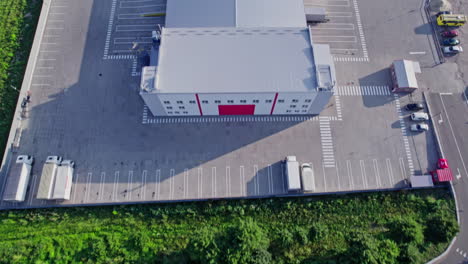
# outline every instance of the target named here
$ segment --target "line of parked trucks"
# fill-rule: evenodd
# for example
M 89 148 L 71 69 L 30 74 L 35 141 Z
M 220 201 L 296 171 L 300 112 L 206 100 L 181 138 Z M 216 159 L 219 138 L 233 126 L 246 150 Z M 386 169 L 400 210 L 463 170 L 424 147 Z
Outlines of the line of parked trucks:
M 64 160 L 59 156 L 48 156 L 43 166 L 37 191 L 36 198 L 44 200 L 69 200 L 70 198 L 72 184 L 74 171 L 74 162 L 71 160 Z M 12 202 L 21 202 L 25 201 L 26 196 L 28 189 L 34 159 L 32 156 L 24 155 L 19 155 L 7 173 L 7 177 L 2 200 Z

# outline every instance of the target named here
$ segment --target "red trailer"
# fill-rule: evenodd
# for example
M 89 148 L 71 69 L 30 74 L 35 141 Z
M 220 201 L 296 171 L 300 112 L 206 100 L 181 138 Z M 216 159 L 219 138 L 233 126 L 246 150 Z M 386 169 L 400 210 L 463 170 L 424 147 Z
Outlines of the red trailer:
M 445 168 L 443 169 L 438 169 L 432 172 L 432 177 L 434 182 L 449 182 L 453 180 L 453 174 L 450 168 Z

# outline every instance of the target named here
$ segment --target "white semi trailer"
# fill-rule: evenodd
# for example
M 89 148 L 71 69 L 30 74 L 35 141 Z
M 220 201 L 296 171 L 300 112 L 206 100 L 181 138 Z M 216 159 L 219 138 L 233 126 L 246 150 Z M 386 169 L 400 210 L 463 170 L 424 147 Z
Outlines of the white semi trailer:
M 52 199 L 61 200 L 69 200 L 70 198 L 72 182 L 73 178 L 74 168 L 74 162 L 70 160 L 63 160 L 57 170 L 57 174 L 55 178 L 54 190 L 53 191 Z
M 33 161 L 34 161 L 32 156 L 24 155 L 19 155 L 17 158 L 15 163 L 13 163 L 7 175 L 7 179 L 4 190 L 3 197 L 3 201 L 16 202 L 23 202 L 25 199 L 29 182 Z
M 62 160 L 62 157 L 56 156 L 48 156 L 43 168 L 39 185 L 37 193 L 37 199 L 51 199 L 52 197 L 54 184 L 58 168 Z

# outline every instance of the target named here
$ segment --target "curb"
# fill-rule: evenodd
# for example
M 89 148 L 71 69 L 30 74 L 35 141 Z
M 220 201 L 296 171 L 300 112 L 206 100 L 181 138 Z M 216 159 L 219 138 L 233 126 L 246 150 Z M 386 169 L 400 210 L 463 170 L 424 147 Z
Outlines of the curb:
M 0 178 L 5 174 L 3 181 L 6 181 L 6 176 L 8 169 L 12 156 L 13 142 L 19 130 L 21 130 L 21 117 L 18 118 L 17 114 L 21 112 L 21 98 L 24 98 L 27 94 L 30 88 L 30 85 L 32 81 L 32 74 L 35 70 L 37 58 L 39 54 L 40 45 L 41 45 L 44 32 L 52 1 L 53 0 L 43 0 L 41 11 L 37 25 L 35 34 L 28 60 L 26 69 L 23 78 L 23 80 L 15 110 L 12 123 L 10 128 L 10 132 L 8 138 L 2 162 L 0 168 Z M 0 192 L 3 193 L 3 188 Z

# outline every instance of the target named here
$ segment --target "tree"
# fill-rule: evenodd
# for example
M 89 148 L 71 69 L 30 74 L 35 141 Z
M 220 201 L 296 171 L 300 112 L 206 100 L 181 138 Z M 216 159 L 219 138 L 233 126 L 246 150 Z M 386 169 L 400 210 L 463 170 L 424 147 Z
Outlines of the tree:
M 199 230 L 192 238 L 187 248 L 189 255 L 192 260 L 198 261 L 202 263 L 209 263 L 214 264 L 220 262 L 221 251 L 219 247 L 218 248 L 216 233 L 211 229 L 206 227 Z
M 363 233 L 355 233 L 351 234 L 351 238 L 349 241 L 350 245 L 348 255 L 352 263 L 369 264 L 397 264 L 397 258 L 399 255 L 399 249 L 397 245 L 394 241 L 387 239 L 379 240 L 367 234 Z
M 258 258 L 255 260 L 263 260 L 266 256 L 265 252 L 268 248 L 270 244 L 270 241 L 261 227 L 251 218 L 247 218 L 244 220 L 239 220 L 236 225 L 230 228 L 228 232 L 227 241 L 231 243 L 226 252 L 226 259 L 228 263 L 238 264 L 251 263 L 255 254 Z
M 311 241 L 315 242 L 319 242 L 326 239 L 326 238 L 329 234 L 329 230 L 327 226 L 327 225 L 320 223 L 314 223 L 310 229 L 309 232 L 309 237 Z
M 454 218 L 444 211 L 438 211 L 433 215 L 429 217 L 427 224 L 427 229 L 426 235 L 428 239 L 433 242 L 447 242 L 457 234 L 459 230 L 458 224 Z
M 424 233 L 423 226 L 416 221 L 412 218 L 403 218 L 399 217 L 394 219 L 388 224 L 390 237 L 392 240 L 396 241 L 401 244 L 406 243 L 414 243 L 415 245 L 419 245 L 423 243 L 424 239 Z

